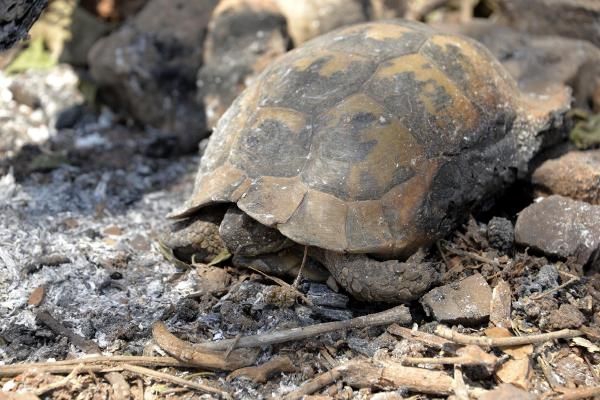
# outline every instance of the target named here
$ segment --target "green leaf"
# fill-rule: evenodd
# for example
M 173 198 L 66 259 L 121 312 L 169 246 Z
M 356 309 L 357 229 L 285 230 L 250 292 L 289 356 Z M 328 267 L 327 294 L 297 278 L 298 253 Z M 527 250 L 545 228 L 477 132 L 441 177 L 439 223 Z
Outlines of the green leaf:
M 600 114 L 594 114 L 596 115 L 591 115 L 584 119 L 576 123 L 575 127 L 570 131 L 570 140 L 580 149 L 586 149 L 599 146 L 600 144 Z
M 44 41 L 42 37 L 32 39 L 28 47 L 24 50 L 7 66 L 5 71 L 10 74 L 13 74 L 33 69 L 48 69 L 56 65 L 56 60 L 53 59 L 49 51 L 47 51 L 44 45 Z

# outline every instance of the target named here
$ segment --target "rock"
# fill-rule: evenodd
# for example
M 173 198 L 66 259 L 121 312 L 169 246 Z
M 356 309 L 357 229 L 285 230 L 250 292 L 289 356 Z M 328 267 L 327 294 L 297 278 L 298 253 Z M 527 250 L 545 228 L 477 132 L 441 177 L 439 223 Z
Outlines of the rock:
M 538 34 L 549 34 L 588 40 L 600 47 L 600 2 L 593 0 L 499 0 L 498 5 L 498 14 L 512 26 L 522 31 Z
M 596 206 L 557 195 L 553 195 L 537 203 L 532 204 L 520 212 L 515 227 L 515 239 L 518 244 L 536 249 L 550 255 L 565 257 L 575 257 L 577 261 L 583 265 L 599 263 L 600 259 L 600 206 Z
M 352 319 L 354 315 L 352 311 L 343 309 L 339 309 L 327 307 L 316 306 L 312 308 L 311 315 L 318 318 L 335 321 L 340 321 Z
M 446 323 L 455 324 L 473 325 L 485 321 L 490 316 L 490 307 L 492 296 L 492 291 L 485 279 L 479 274 L 474 274 L 466 279 L 436 288 L 428 292 L 420 301 L 423 306 L 427 315 L 432 315 L 437 321 Z
M 172 138 L 178 152 L 195 151 L 198 143 L 208 133 L 202 109 L 196 100 L 196 74 L 201 65 L 205 30 L 217 0 L 209 0 L 200 2 L 179 0 L 151 0 L 140 12 L 117 31 L 96 43 L 89 52 L 88 56 L 91 74 L 98 84 L 101 94 L 117 104 L 114 108 L 127 110 L 134 119 L 159 131 L 162 136 Z
M 345 308 L 347 305 L 349 300 L 348 296 L 332 291 L 327 285 L 318 283 L 311 283 L 307 296 L 313 303 L 315 305 L 320 306 L 341 308 Z
M 557 375 L 557 377 L 565 382 L 569 382 L 570 385 L 576 385 L 579 387 L 589 387 L 597 385 L 593 370 L 589 368 L 588 363 L 585 359 L 578 355 L 573 353 L 570 353 L 565 356 L 561 357 L 553 362 L 553 373 Z
M 407 0 L 370 0 L 370 12 L 372 19 L 378 20 L 382 19 L 401 18 L 406 17 L 407 13 L 413 4 L 414 2 Z
M 5 0 L 0 3 L 0 51 L 5 50 L 11 47 L 18 41 L 26 37 L 29 30 L 33 24 L 39 17 L 49 1 L 45 0 L 35 0 L 31 1 L 13 0 Z
M 585 317 L 575 306 L 568 304 L 562 304 L 558 310 L 552 311 L 548 317 L 541 320 L 540 325 L 543 329 L 550 330 L 573 329 L 579 328 L 581 326 L 587 321 Z
M 492 300 L 490 310 L 490 320 L 495 326 L 508 329 L 512 327 L 511 319 L 512 295 L 510 284 L 502 279 L 501 278 L 492 292 Z
M 286 52 L 289 46 L 289 39 L 287 35 L 286 19 L 273 1 L 245 0 L 222 0 L 215 10 L 208 28 L 204 53 L 204 65 L 199 71 L 197 80 L 199 101 L 204 105 L 208 127 L 212 128 L 234 99 L 273 59 Z
M 340 27 L 356 23 L 368 21 L 368 14 L 369 4 L 369 0 L 306 0 L 302 1 L 292 0 L 275 0 L 278 6 L 287 19 L 288 31 L 293 41 L 295 46 L 297 46 L 315 37 Z
M 557 159 L 548 160 L 535 170 L 532 176 L 532 182 L 540 195 L 544 195 L 557 194 L 596 205 L 600 205 L 600 150 L 594 150 L 590 151 L 572 151 L 564 155 Z
M 185 322 L 191 322 L 195 320 L 198 316 L 199 312 L 199 307 L 197 302 L 192 299 L 188 298 L 183 298 L 177 303 L 176 310 L 176 314 L 178 319 Z
M 512 249 L 514 240 L 514 229 L 511 221 L 505 218 L 494 217 L 488 222 L 487 233 L 489 244 L 494 248 L 506 252 Z
M 576 106 L 584 108 L 595 108 L 600 107 L 597 103 L 600 91 L 600 49 L 586 41 L 556 36 L 542 36 L 530 35 L 518 32 L 508 27 L 498 25 L 488 19 L 484 20 L 476 19 L 469 23 L 463 24 L 438 24 L 437 27 L 449 32 L 462 34 L 472 37 L 485 45 L 507 69 L 518 82 L 523 90 L 544 95 L 547 88 L 558 85 L 570 86 L 573 91 Z

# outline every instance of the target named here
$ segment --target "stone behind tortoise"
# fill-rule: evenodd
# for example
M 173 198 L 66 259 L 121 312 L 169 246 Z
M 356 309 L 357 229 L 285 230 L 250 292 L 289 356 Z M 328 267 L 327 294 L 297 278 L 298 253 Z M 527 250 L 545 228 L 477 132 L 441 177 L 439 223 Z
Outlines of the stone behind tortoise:
M 406 256 L 446 234 L 465 216 L 467 211 L 515 179 L 541 144 L 538 132 L 548 126 L 552 116 L 568 108 L 569 94 L 563 91 L 545 98 L 533 98 L 520 92 L 514 80 L 482 45 L 465 37 L 440 33 L 418 22 L 388 21 L 363 24 L 341 29 L 319 37 L 279 58 L 236 100 L 220 121 L 210 140 L 198 172 L 194 192 L 183 210 L 170 215 L 176 219 L 193 215 L 196 210 L 214 203 L 231 202 L 260 223 L 276 228 L 295 242 L 338 252 L 369 253 L 384 257 Z

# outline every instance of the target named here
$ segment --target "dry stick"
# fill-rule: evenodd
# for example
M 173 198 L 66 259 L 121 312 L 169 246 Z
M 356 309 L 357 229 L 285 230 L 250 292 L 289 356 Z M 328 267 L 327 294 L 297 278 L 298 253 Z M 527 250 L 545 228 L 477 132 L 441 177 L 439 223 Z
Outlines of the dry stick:
M 61 322 L 57 320 L 46 310 L 41 310 L 36 313 L 36 318 L 58 335 L 67 337 L 71 343 L 87 353 L 101 353 L 101 349 L 93 342 L 82 337 L 65 327 Z
M 109 367 L 124 363 L 149 367 L 193 367 L 193 365 L 171 357 L 122 356 L 98 356 L 92 357 L 68 360 L 54 362 L 21 364 L 4 366 L 0 366 L 0 377 L 8 377 L 15 376 L 34 369 L 41 372 L 45 372 L 57 374 L 72 372 L 74 368 L 81 364 L 85 365 L 85 370 L 97 372 Z
M 312 301 L 295 287 L 289 284 L 282 279 L 274 276 L 269 275 L 264 272 L 257 269 L 251 266 L 245 266 L 245 268 L 249 269 L 256 272 L 273 281 L 283 288 L 288 290 L 294 293 L 298 297 L 302 299 L 307 305 L 312 306 L 314 305 Z M 231 292 L 232 290 L 228 291 Z
M 446 250 L 456 255 L 467 257 L 471 258 L 477 261 L 496 266 L 499 266 L 499 263 L 495 260 L 493 260 L 475 253 L 461 250 L 452 248 L 453 247 L 446 247 Z
M 436 358 L 430 357 L 405 357 L 401 359 L 402 364 L 419 364 L 442 365 L 452 364 L 455 365 L 464 365 L 468 366 L 479 365 L 489 365 L 489 361 L 488 363 L 487 360 L 478 360 L 471 357 L 465 356 L 460 356 L 456 357 L 440 357 Z
M 456 350 L 457 356 L 449 357 L 440 357 L 436 358 L 428 357 L 406 357 L 402 359 L 402 363 L 417 364 L 423 363 L 440 365 L 441 364 L 453 364 L 456 366 L 465 365 L 469 366 L 472 365 L 481 365 L 489 367 L 495 367 L 500 361 L 497 357 L 482 350 L 481 347 L 474 345 L 467 345 Z
M 407 324 L 411 322 L 412 318 L 407 307 L 402 305 L 381 312 L 367 315 L 348 320 L 325 323 L 262 334 L 250 336 L 242 337 L 237 342 L 236 348 L 259 347 L 291 341 L 301 340 L 329 332 L 351 329 L 358 329 L 367 327 L 384 325 L 394 323 L 403 324 Z M 227 339 L 214 342 L 206 342 L 195 344 L 193 348 L 198 348 L 210 350 L 227 350 L 236 339 Z
M 444 372 L 404 366 L 396 362 L 387 360 L 375 363 L 368 361 L 351 361 L 336 367 L 330 371 L 320 375 L 303 385 L 299 389 L 284 396 L 284 400 L 299 400 L 304 396 L 312 393 L 340 379 L 346 384 L 353 387 L 370 387 L 384 390 L 395 389 L 402 387 L 412 392 L 442 395 L 450 395 L 453 391 L 453 378 Z
M 439 240 L 437 241 L 436 242 L 436 246 L 446 267 L 449 271 L 451 268 L 450 264 L 443 250 Z
M 464 378 L 460 366 L 454 366 L 454 381 L 453 383 L 454 395 L 457 400 L 469 400 L 469 395 L 467 387 L 464 381 Z
M 283 400 L 298 400 L 305 396 L 316 392 L 340 379 L 342 375 L 340 371 L 340 367 L 336 367 L 336 368 L 321 374 L 312 379 L 306 383 L 296 390 L 287 394 L 287 395 L 283 397 Z
M 501 337 L 497 338 L 473 336 L 459 333 L 443 325 L 438 325 L 435 330 L 436 335 L 460 344 L 470 344 L 482 346 L 497 347 L 507 347 L 518 346 L 528 344 L 538 344 L 557 339 L 568 339 L 584 335 L 582 331 L 566 329 L 553 332 L 515 337 Z
M 296 372 L 297 370 L 288 356 L 277 356 L 258 366 L 252 366 L 239 369 L 234 371 L 227 376 L 227 381 L 230 381 L 238 377 L 243 376 L 247 377 L 255 383 L 264 383 L 273 375 L 280 372 L 288 372 L 286 373 Z
M 568 281 L 556 287 L 552 288 L 540 293 L 534 294 L 530 296 L 530 299 L 535 300 L 541 299 L 542 298 L 548 295 L 558 291 L 570 285 L 575 282 L 579 281 L 580 279 L 581 278 L 571 274 L 565 272 L 559 271 L 562 274 L 569 276 L 570 278 Z
M 552 369 L 548 362 L 542 354 L 536 358 L 538 365 L 542 371 L 543 374 L 546 380 L 553 390 L 560 385 L 559 384 L 553 373 Z
M 563 393 L 557 397 L 556 396 L 556 400 L 575 400 L 593 398 L 596 396 L 600 395 L 600 387 L 596 386 L 597 387 L 583 387 L 574 389 L 570 388 L 555 388 L 556 392 L 557 390 Z
M 80 373 L 83 368 L 83 365 L 79 365 L 72 370 L 69 375 L 59 381 L 50 384 L 40 388 L 33 390 L 33 392 L 36 396 L 40 396 L 46 393 L 57 389 L 67 385 L 70 382 Z
M 300 283 L 300 281 L 302 277 L 303 270 L 307 259 L 308 247 L 309 246 L 304 246 L 304 251 L 302 260 L 297 276 L 294 281 L 292 285 L 293 288 L 297 289 Z
M 147 376 L 179 385 L 208 393 L 215 394 L 227 399 L 231 399 L 231 395 L 225 391 L 217 389 L 207 385 L 193 382 L 187 380 L 170 374 L 164 373 L 143 367 L 128 364 L 124 364 L 118 368 L 134 373 Z
M 109 372 L 104 375 L 104 377 L 111 385 L 113 390 L 113 394 L 114 400 L 127 400 L 131 399 L 131 388 L 129 384 L 122 374 L 118 372 Z
M 152 327 L 152 333 L 154 341 L 165 351 L 174 357 L 198 367 L 215 370 L 223 370 L 230 371 L 245 367 L 254 364 L 259 350 L 241 349 L 235 351 L 231 350 L 227 356 L 224 351 L 202 348 L 198 347 L 193 344 L 182 340 L 170 333 L 164 323 L 160 322 L 155 322 Z M 229 346 L 222 350 L 228 350 L 235 343 L 236 339 L 228 341 Z
M 419 341 L 431 347 L 434 347 L 438 349 L 448 349 L 449 346 L 456 347 L 456 344 L 453 342 L 432 334 L 399 326 L 394 323 L 387 328 L 387 332 L 395 336 L 399 336 L 405 339 L 410 340 L 414 340 Z

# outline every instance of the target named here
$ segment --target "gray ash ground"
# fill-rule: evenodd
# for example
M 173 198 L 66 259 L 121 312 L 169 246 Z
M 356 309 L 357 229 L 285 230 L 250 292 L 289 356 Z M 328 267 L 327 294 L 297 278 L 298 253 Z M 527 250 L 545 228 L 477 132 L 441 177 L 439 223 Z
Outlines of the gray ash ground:
M 352 302 L 348 308 L 311 308 L 277 299 L 276 285 L 259 275 L 231 268 L 201 267 L 180 270 L 157 251 L 156 240 L 169 223 L 164 215 L 180 206 L 191 190 L 199 156 L 158 157 L 171 153 L 155 132 L 139 129 L 105 110 L 97 114 L 81 106 L 76 77 L 68 67 L 62 66 L 46 72 L 10 77 L 0 74 L 0 120 L 6 122 L 0 125 L 0 365 L 81 356 L 83 351 L 35 319 L 38 310 L 46 310 L 69 329 L 100 346 L 105 354 L 141 354 L 152 347 L 150 325 L 162 319 L 177 336 L 190 341 L 215 340 L 322 322 L 332 318 L 345 318 L 375 310 Z M 493 287 L 500 278 L 510 283 L 514 295 L 512 321 L 521 332 L 576 327 L 578 323 L 594 327 L 599 320 L 600 280 L 594 274 L 558 291 L 559 284 L 566 282 L 565 272 L 582 277 L 585 270 L 574 263 L 536 257 L 514 250 L 507 221 L 494 220 L 490 228 L 472 221 L 446 245 L 495 260 L 491 265 L 447 251 L 445 263 L 432 251 L 443 273 L 442 284 L 449 284 L 479 271 Z M 390 336 L 382 327 L 337 333 L 262 349 L 258 364 L 276 354 L 290 356 L 298 372 L 278 375 L 264 385 L 239 379 L 226 383 L 223 372 L 206 379 L 231 392 L 236 399 L 277 398 L 318 373 L 334 367 L 332 363 L 360 357 L 432 356 L 436 354 L 419 344 Z M 531 385 L 541 393 L 549 388 L 537 369 Z M 366 394 L 338 385 L 338 395 L 365 399 Z M 27 304 L 32 293 L 43 286 L 46 294 L 40 305 Z M 428 320 L 417 303 L 411 309 L 416 322 L 427 327 Z M 562 349 L 560 345 L 548 345 L 538 351 L 551 355 Z M 531 294 L 558 289 L 538 302 L 531 300 Z M 320 292 L 327 287 L 304 283 L 304 292 Z M 492 379 L 471 374 L 472 380 Z M 592 354 L 589 359 L 596 365 L 598 356 Z

